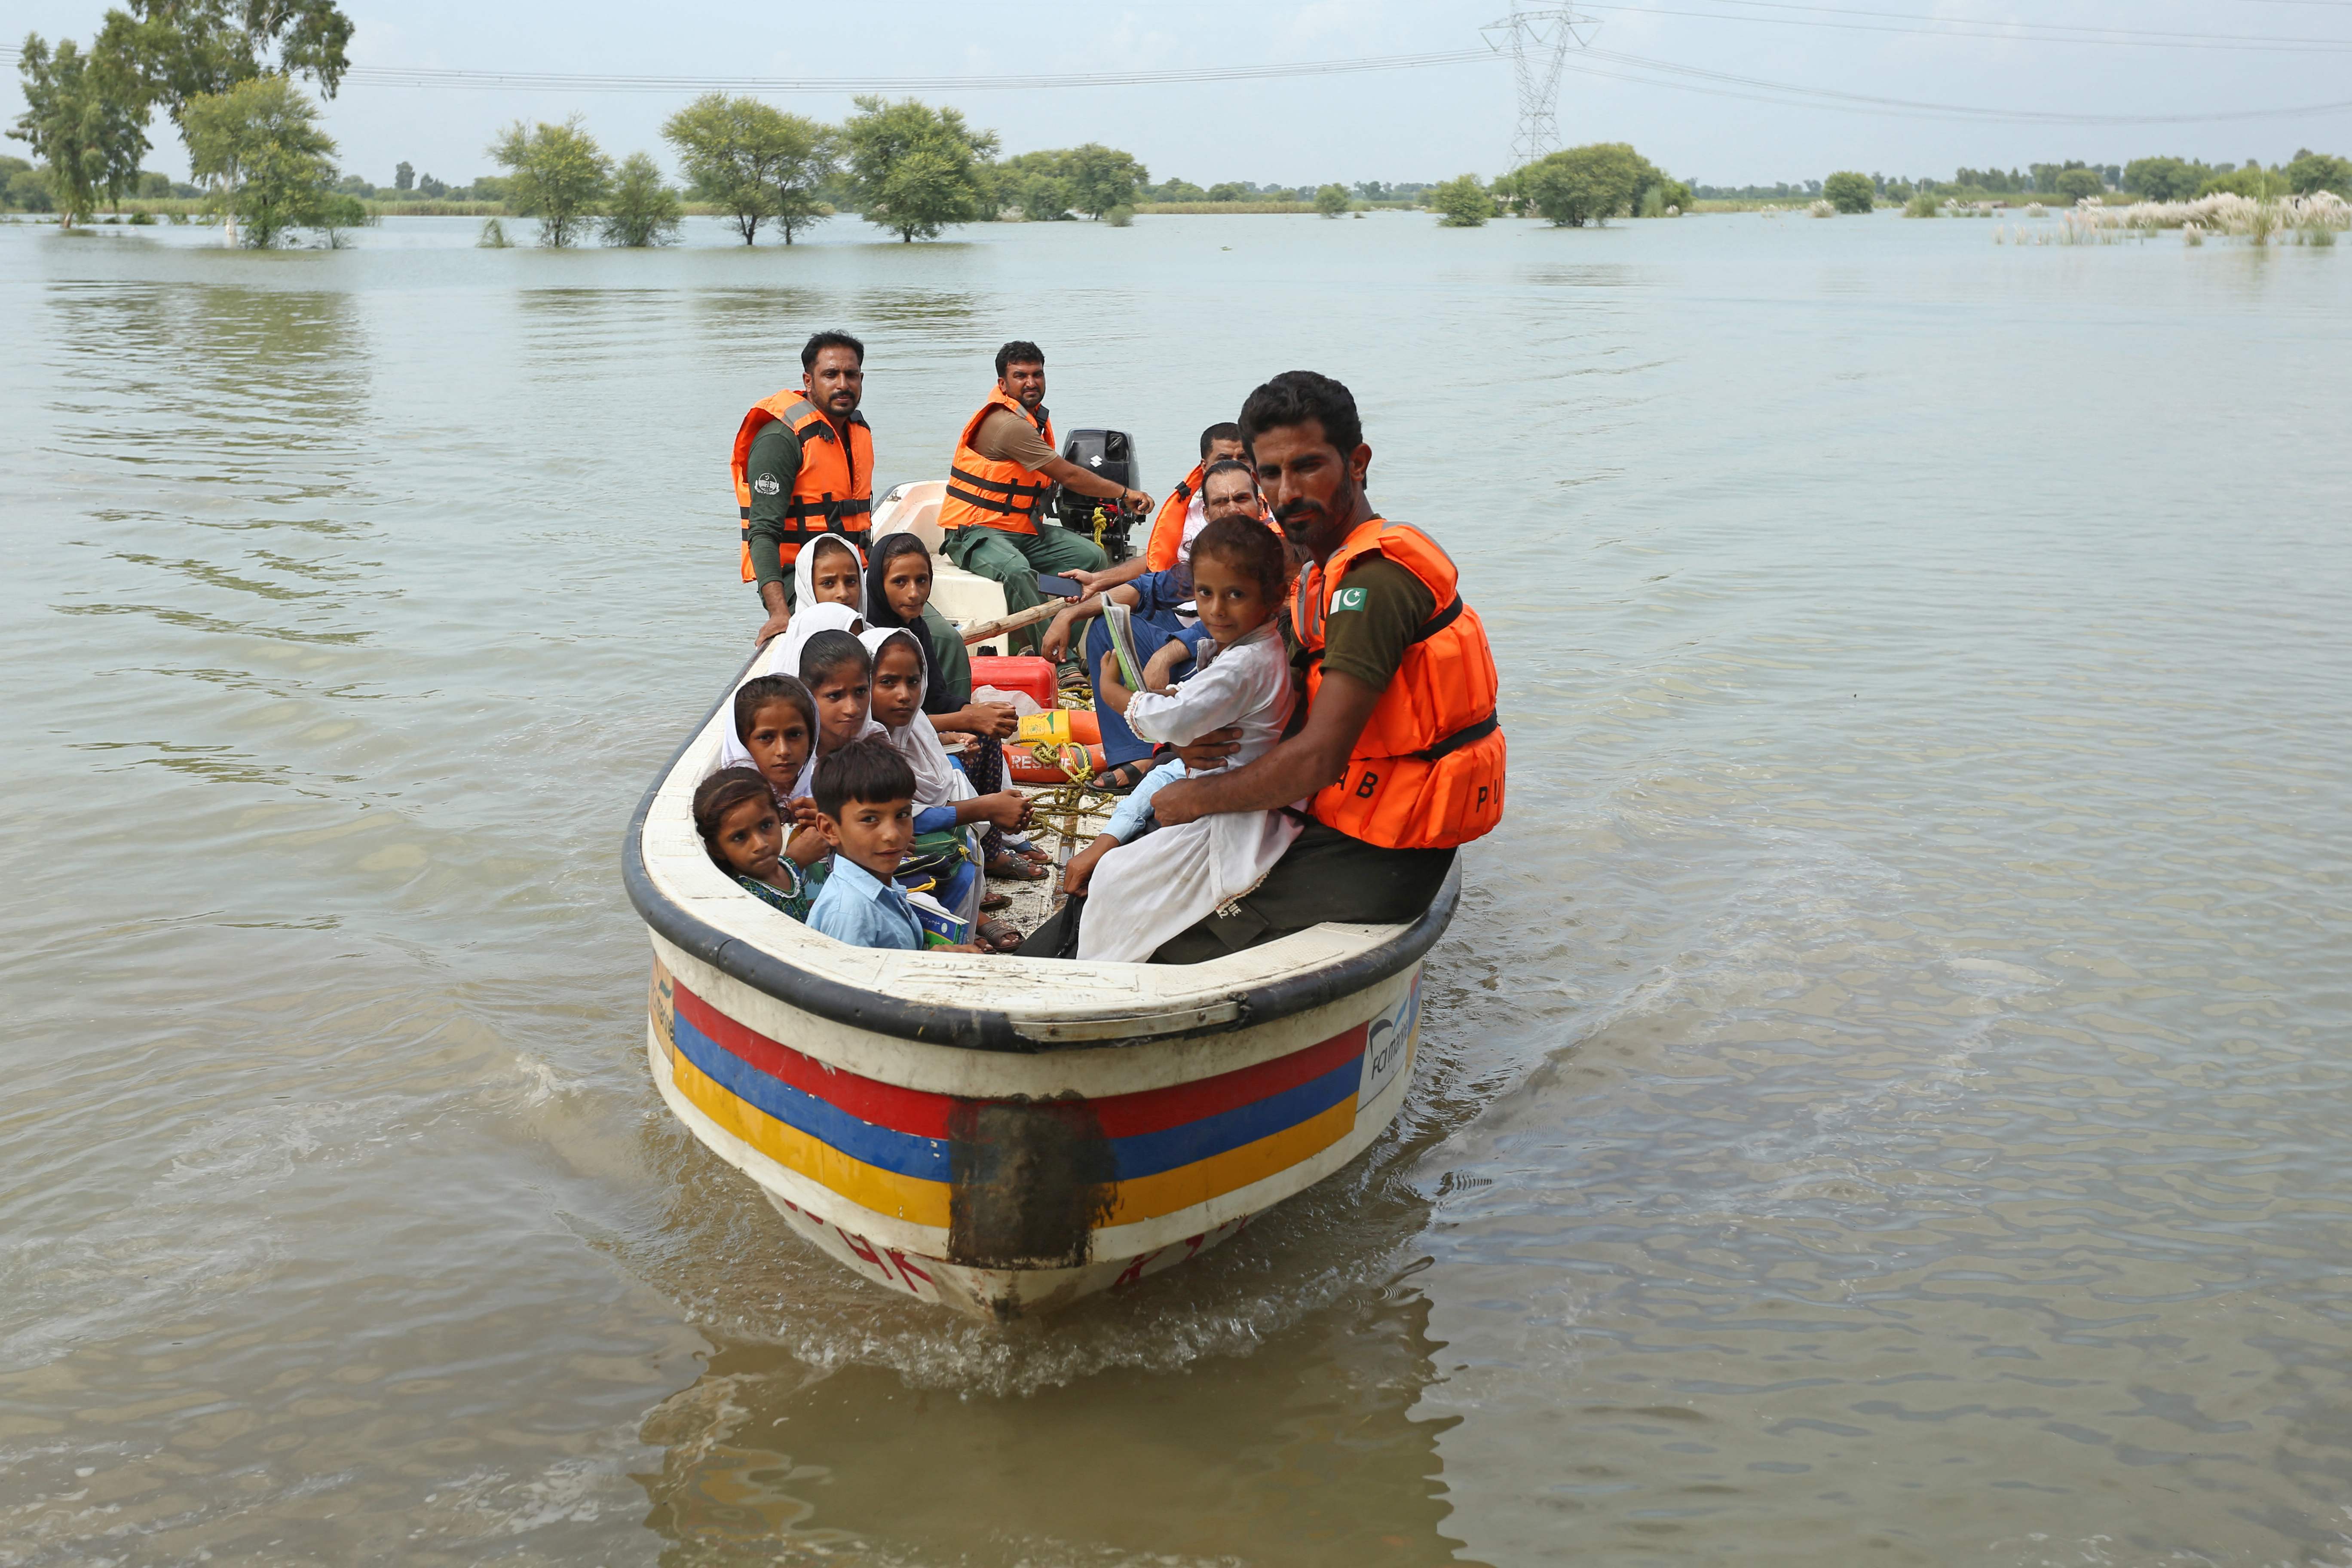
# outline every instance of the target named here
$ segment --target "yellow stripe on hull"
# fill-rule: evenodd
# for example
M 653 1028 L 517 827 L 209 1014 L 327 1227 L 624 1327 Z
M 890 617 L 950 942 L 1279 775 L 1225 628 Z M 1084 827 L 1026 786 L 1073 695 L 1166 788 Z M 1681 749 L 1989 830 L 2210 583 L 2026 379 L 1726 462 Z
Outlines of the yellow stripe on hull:
M 949 1184 L 909 1177 L 868 1165 L 750 1105 L 702 1072 L 685 1053 L 672 1051 L 669 1056 L 674 1082 L 686 1098 L 715 1123 L 781 1165 L 826 1187 L 854 1204 L 881 1215 L 944 1230 L 950 1225 Z
M 1358 1109 L 1353 1094 L 1306 1121 L 1214 1156 L 1153 1175 L 1117 1183 L 1113 1205 L 1103 1224 L 1110 1226 L 1157 1218 L 1187 1209 L 1290 1168 L 1345 1138 L 1353 1128 Z

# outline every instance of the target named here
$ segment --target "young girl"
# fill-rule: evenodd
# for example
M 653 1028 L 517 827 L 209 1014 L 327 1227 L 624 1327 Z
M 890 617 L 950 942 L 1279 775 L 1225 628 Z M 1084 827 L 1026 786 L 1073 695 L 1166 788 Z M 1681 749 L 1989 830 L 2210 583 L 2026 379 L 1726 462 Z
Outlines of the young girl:
M 797 866 L 809 867 L 824 858 L 824 841 L 814 824 L 814 804 L 809 795 L 807 771 L 815 748 L 817 727 L 815 704 L 806 686 L 795 678 L 772 675 L 754 678 L 737 689 L 733 701 L 731 732 L 722 740 L 721 767 L 750 765 L 769 782 L 778 811 L 789 833 L 786 855 Z
M 870 712 L 892 747 L 908 764 L 914 778 L 916 842 L 899 880 L 928 874 L 937 881 L 937 897 L 961 920 L 977 920 L 984 887 L 979 870 L 977 836 L 965 824 L 1016 828 L 1028 817 L 1029 803 L 1019 792 L 1005 790 L 982 795 L 945 752 L 921 707 L 927 681 L 917 635 L 911 629 L 875 627 L 863 639 L 872 657 Z M 1002 920 L 982 920 L 974 930 L 983 947 L 1008 951 L 1020 943 L 1020 931 Z
M 805 921 L 816 892 L 823 884 L 822 867 L 807 875 L 783 852 L 783 827 L 768 781 L 755 768 L 730 767 L 712 773 L 698 786 L 691 805 L 696 826 L 714 864 L 748 891 L 796 920 Z
M 1240 749 L 1223 766 L 1236 767 L 1256 759 L 1278 742 L 1295 705 L 1289 662 L 1277 617 L 1287 597 L 1291 564 L 1281 539 L 1253 517 L 1225 517 L 1207 524 L 1196 539 L 1191 556 L 1200 618 L 1215 641 L 1201 655 L 1202 670 L 1174 689 L 1129 692 L 1116 679 L 1116 658 L 1106 658 L 1098 689 L 1141 739 L 1181 746 L 1225 725 L 1241 727 Z M 1287 849 L 1301 827 L 1287 813 L 1278 810 L 1211 815 L 1178 826 L 1156 828 L 1122 846 L 1089 848 L 1096 857 L 1075 949 L 1077 958 L 1143 962 L 1168 939 L 1255 888 Z
M 864 580 L 865 565 L 854 544 L 840 536 L 827 534 L 801 550 L 794 563 L 795 612 L 819 604 L 833 603 L 845 605 L 864 618 L 867 608 Z
M 916 638 L 925 668 L 923 709 L 936 731 L 970 733 L 977 742 L 962 762 L 976 793 L 985 795 L 1004 787 L 1003 740 L 1017 731 L 1018 718 L 1011 705 L 973 701 L 969 660 L 957 629 L 929 605 L 934 572 L 930 553 L 919 537 L 900 531 L 874 540 L 866 597 L 868 626 L 908 629 Z M 1031 880 L 1041 879 L 1043 853 L 1008 843 L 1003 829 L 991 823 L 982 837 L 982 862 L 989 875 Z

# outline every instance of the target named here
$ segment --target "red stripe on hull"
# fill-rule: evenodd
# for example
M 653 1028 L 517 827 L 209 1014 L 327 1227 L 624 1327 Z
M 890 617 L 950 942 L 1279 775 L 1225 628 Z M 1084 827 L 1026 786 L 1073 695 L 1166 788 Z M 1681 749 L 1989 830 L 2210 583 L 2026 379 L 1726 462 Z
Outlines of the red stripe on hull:
M 717 1010 L 681 984 L 674 984 L 674 1006 L 702 1034 L 751 1067 L 866 1122 L 921 1137 L 946 1139 L 957 1097 L 902 1088 L 829 1067 L 758 1034 Z M 1367 1026 L 1361 1023 L 1327 1040 L 1281 1058 L 1185 1084 L 1096 1099 L 1088 1102 L 1106 1135 L 1113 1139 L 1166 1131 L 1249 1105 L 1324 1076 L 1364 1051 Z

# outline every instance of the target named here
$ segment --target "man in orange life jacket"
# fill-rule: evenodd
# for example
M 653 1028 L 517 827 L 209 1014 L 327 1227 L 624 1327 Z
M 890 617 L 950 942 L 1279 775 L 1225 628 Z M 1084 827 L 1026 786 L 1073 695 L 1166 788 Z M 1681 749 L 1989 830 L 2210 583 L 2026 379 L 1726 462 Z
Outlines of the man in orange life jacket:
M 1306 680 L 1306 716 L 1294 733 L 1246 767 L 1169 783 L 1152 801 L 1158 820 L 1171 826 L 1216 813 L 1274 809 L 1309 796 L 1312 821 L 1258 889 L 1162 945 L 1153 962 L 1198 963 L 1324 921 L 1401 924 L 1419 917 L 1442 888 L 1458 846 L 1488 833 L 1501 819 L 1507 753 L 1496 713 L 1496 673 L 1480 619 L 1460 598 L 1452 560 L 1422 531 L 1380 518 L 1364 493 L 1370 458 L 1352 396 L 1342 384 L 1311 372 L 1286 372 L 1255 390 L 1240 418 L 1266 498 L 1288 536 L 1308 557 L 1292 597 L 1292 625 Z M 1230 731 L 1183 751 L 1189 764 L 1231 754 Z
M 1135 555 L 1099 573 L 1070 573 L 1090 595 L 1130 582 L 1147 573 L 1174 569 L 1184 558 L 1193 539 L 1209 520 L 1204 491 L 1206 471 L 1212 465 L 1227 460 L 1247 461 L 1239 426 L 1230 421 L 1211 425 L 1200 437 L 1200 461 L 1161 503 L 1146 539 Z
M 794 605 L 794 561 L 807 543 L 828 531 L 845 536 L 864 554 L 870 534 L 873 458 L 870 429 L 861 413 L 863 345 L 845 331 L 819 331 L 802 349 L 803 388 L 779 392 L 749 410 L 736 435 L 730 462 L 742 526 L 741 570 L 744 581 L 756 581 L 768 617 L 755 638 L 761 646 L 785 629 Z
M 1146 509 L 1152 503 L 1149 493 L 1120 486 L 1056 455 L 1051 421 L 1044 404 L 1045 383 L 1043 351 L 1034 342 L 1016 341 L 1003 345 L 996 354 L 997 387 L 962 430 L 951 463 L 947 494 L 939 516 L 946 553 L 956 566 L 1003 584 L 1008 614 L 1043 604 L 1035 574 L 1102 571 L 1108 563 L 1100 545 L 1039 516 L 1046 491 L 1055 481 L 1086 496 Z M 1034 647 L 1038 634 L 1032 627 L 1013 635 L 1016 647 Z

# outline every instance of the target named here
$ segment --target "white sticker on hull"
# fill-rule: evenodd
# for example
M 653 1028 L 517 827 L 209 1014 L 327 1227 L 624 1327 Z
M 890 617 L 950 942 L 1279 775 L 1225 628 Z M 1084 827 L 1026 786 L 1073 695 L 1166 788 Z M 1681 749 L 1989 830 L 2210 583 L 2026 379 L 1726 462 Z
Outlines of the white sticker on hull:
M 1418 1023 L 1421 976 L 1417 972 L 1409 991 L 1391 1010 L 1376 1017 L 1369 1024 L 1358 1098 L 1359 1110 L 1370 1105 L 1390 1084 L 1412 1058 L 1412 1044 Z

